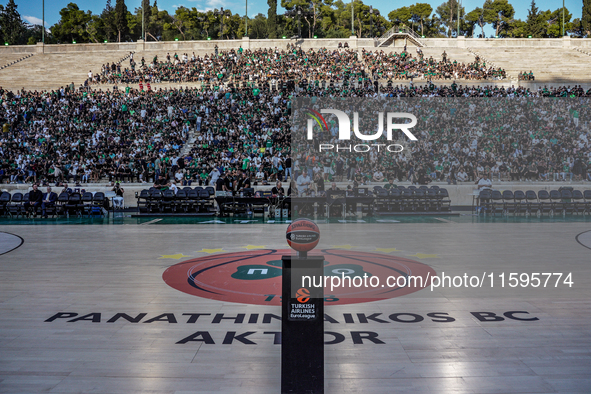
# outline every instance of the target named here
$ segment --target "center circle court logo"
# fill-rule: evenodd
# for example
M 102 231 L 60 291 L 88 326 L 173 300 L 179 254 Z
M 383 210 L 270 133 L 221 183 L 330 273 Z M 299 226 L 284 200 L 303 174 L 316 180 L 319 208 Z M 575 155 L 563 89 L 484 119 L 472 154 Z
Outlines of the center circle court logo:
M 261 249 L 257 250 L 215 255 L 188 260 L 170 267 L 163 272 L 163 280 L 170 286 L 185 293 L 205 298 L 228 302 L 262 305 L 281 305 L 281 296 L 282 256 L 293 254 L 292 250 Z M 391 255 L 336 249 L 323 249 L 309 254 L 325 256 L 324 276 L 329 277 L 325 293 L 325 304 L 338 305 L 377 301 L 407 295 L 428 286 L 427 281 L 436 274 L 432 267 L 413 260 Z M 350 278 L 353 283 L 359 283 L 362 277 L 366 277 L 367 286 L 353 287 L 338 287 L 331 292 L 330 279 L 335 276 L 341 278 Z M 370 287 L 369 279 L 377 276 L 380 281 L 379 287 Z M 301 288 L 297 297 L 306 298 L 309 294 L 309 290 Z M 416 281 L 410 285 L 403 285 L 412 276 Z M 388 276 L 392 287 L 386 284 Z M 416 283 L 422 281 L 422 286 Z M 307 294 L 302 291 L 307 290 Z

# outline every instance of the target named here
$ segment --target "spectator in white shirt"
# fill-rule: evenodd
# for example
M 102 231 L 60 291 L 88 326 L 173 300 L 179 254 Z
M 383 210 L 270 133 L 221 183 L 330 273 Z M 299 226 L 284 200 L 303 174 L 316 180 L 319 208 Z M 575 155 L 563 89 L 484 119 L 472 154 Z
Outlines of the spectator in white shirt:
M 382 182 L 384 180 L 384 176 L 382 172 L 380 170 L 376 170 L 373 175 L 373 180 L 377 182 Z
M 174 193 L 176 195 L 179 189 L 178 188 L 175 181 L 172 181 L 170 188 Z
M 216 182 L 220 175 L 220 173 L 216 166 L 212 170 L 209 175 L 210 177 L 210 184 L 211 186 L 215 186 L 216 184 Z
M 478 189 L 481 190 L 491 190 L 492 188 L 492 183 L 487 174 L 484 174 L 482 178 L 478 181 Z
M 308 174 L 307 170 L 304 170 L 301 175 L 297 178 L 297 183 L 298 193 L 301 195 L 305 194 L 308 190 L 309 187 L 311 183 L 311 179 L 308 175 Z
M 461 182 L 465 182 L 468 178 L 468 176 L 464 169 L 462 168 L 456 175 L 457 180 Z
M 175 178 L 176 182 L 182 182 L 184 175 L 183 170 L 179 169 L 175 174 Z

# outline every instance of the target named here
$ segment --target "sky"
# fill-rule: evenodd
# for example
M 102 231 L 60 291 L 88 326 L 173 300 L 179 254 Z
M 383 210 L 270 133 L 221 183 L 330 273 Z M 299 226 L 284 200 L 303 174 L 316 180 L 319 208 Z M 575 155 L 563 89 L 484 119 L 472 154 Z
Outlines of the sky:
M 176 7 L 183 6 L 190 8 L 194 7 L 200 10 L 208 10 L 223 7 L 241 15 L 245 14 L 245 2 L 234 0 L 157 0 L 158 7 L 174 14 Z M 45 23 L 48 28 L 60 20 L 59 11 L 73 1 L 83 10 L 91 10 L 93 14 L 100 14 L 104 8 L 106 0 L 81 0 L 77 1 L 65 0 L 45 0 Z M 42 19 L 42 0 L 15 0 L 22 18 L 30 23 L 41 25 Z M 428 2 L 435 10 L 444 0 L 395 1 L 389 0 L 365 0 L 363 4 L 370 5 L 379 10 L 385 16 L 394 9 L 411 5 L 417 2 Z M 253 17 L 259 13 L 267 14 L 268 6 L 266 0 L 251 0 L 248 5 L 248 16 Z M 515 17 L 522 20 L 526 19 L 531 0 L 509 1 L 515 9 L 516 13 Z M 565 0 L 565 6 L 573 14 L 573 18 L 580 18 L 582 13 L 582 0 Z M 553 10 L 562 7 L 562 2 L 558 0 L 537 0 L 536 5 L 541 10 Z M 481 7 L 485 0 L 461 0 L 462 6 L 469 12 L 477 7 Z M 126 0 L 127 8 L 132 12 L 141 5 L 141 0 Z M 7 0 L 0 0 L 0 4 L 6 5 Z M 279 5 L 278 14 L 284 11 Z M 111 0 L 113 7 L 116 0 Z M 346 4 L 351 0 L 343 0 Z

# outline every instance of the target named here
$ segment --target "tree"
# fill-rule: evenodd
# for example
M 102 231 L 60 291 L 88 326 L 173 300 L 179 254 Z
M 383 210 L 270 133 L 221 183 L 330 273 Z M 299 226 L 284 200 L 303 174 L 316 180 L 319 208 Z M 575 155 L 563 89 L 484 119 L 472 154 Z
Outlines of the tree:
M 90 20 L 86 23 L 86 31 L 88 34 L 90 39 L 96 43 L 98 43 L 104 40 L 105 36 L 104 32 L 105 30 L 104 26 L 104 22 L 99 15 L 92 15 Z
M 262 39 L 267 38 L 268 34 L 268 23 L 267 18 L 262 14 L 260 13 L 254 17 L 256 18 L 251 19 L 249 25 L 249 37 L 256 39 Z
M 142 0 L 141 6 L 136 12 L 138 16 L 139 20 L 140 28 L 143 26 L 145 37 L 141 37 L 147 40 L 147 36 L 149 35 L 150 29 L 150 19 L 152 12 L 152 7 L 150 4 L 149 0 Z
M 433 10 L 431 6 L 427 3 L 417 3 L 409 7 L 412 15 L 412 18 L 415 23 L 420 23 L 421 31 L 421 35 L 424 35 L 424 23 L 428 18 Z
M 180 32 L 183 40 L 188 40 L 187 36 L 186 31 L 194 27 L 194 20 L 193 13 L 187 7 L 181 6 L 176 9 L 174 16 L 171 16 L 172 22 L 165 23 L 163 27 L 165 40 L 169 38 L 167 33 L 168 31 L 173 37 L 170 38 L 175 38 Z
M 128 22 L 127 17 L 128 11 L 126 6 L 124 0 L 116 0 L 115 13 L 115 25 L 117 30 L 118 36 L 117 38 L 118 42 L 121 42 L 121 38 L 125 36 L 128 32 Z
M 484 27 L 486 23 L 484 20 L 484 10 L 478 7 L 466 15 L 465 19 L 468 24 L 472 26 L 471 33 L 472 37 L 474 34 L 473 30 L 475 25 L 478 25 L 481 29 L 481 34 L 483 38 L 485 35 L 484 31 Z
M 589 38 L 591 35 L 591 0 L 583 0 L 582 16 L 581 21 L 581 25 L 583 30 Z
M 449 0 L 437 7 L 436 12 L 440 17 L 442 22 L 447 26 L 447 36 L 451 38 L 452 33 L 455 29 L 457 25 L 457 20 L 459 3 L 458 0 Z M 465 13 L 464 7 L 460 7 L 460 18 L 464 18 Z
M 141 9 L 138 16 L 137 9 L 135 15 L 128 11 L 127 17 L 127 21 L 128 37 L 132 40 L 137 40 L 142 38 L 141 33 Z M 115 31 L 117 30 L 115 27 Z
M 535 38 L 539 38 L 543 36 L 542 35 L 545 29 L 544 23 L 539 12 L 538 8 L 535 3 L 535 0 L 532 0 L 530 7 L 528 11 L 528 16 L 526 21 L 528 29 L 528 34 Z
M 349 4 L 345 4 L 342 0 L 338 0 L 333 3 L 326 2 L 326 4 L 323 8 L 323 16 L 321 24 L 324 35 L 327 38 L 348 38 L 351 34 L 351 28 L 350 24 L 351 18 L 351 10 Z M 376 25 L 377 17 L 374 21 L 374 27 L 378 32 Z
M 115 15 L 114 10 L 111 4 L 111 0 L 107 0 L 106 5 L 104 9 L 101 14 L 100 19 L 102 20 L 103 28 L 103 32 L 106 39 L 110 41 L 115 35 L 116 30 L 115 19 Z
M 219 11 L 215 10 L 214 9 L 215 21 L 219 27 L 218 32 L 220 39 L 224 39 L 224 35 L 229 39 L 232 31 L 231 28 L 232 25 L 231 20 L 232 13 L 229 9 L 224 10 L 222 6 Z
M 509 23 L 512 19 L 515 13 L 514 9 L 512 5 L 508 3 L 508 0 L 497 0 L 491 1 L 487 0 L 487 1 L 483 7 L 484 11 L 484 18 L 485 22 L 492 24 L 495 29 L 495 36 L 498 36 L 501 29 L 505 27 L 504 25 Z
M 388 14 L 388 19 L 395 24 L 409 24 L 410 19 L 411 21 L 412 15 L 411 8 L 405 6 L 394 10 L 389 13 Z
M 576 37 L 581 38 L 585 36 L 586 32 L 583 30 L 581 21 L 580 17 L 573 20 L 574 21 L 570 24 L 570 28 L 566 32 L 572 34 L 573 37 Z
M 277 38 L 277 0 L 267 0 L 269 7 L 268 11 L 267 26 L 268 36 L 271 40 Z
M 361 0 L 356 0 L 353 2 L 354 6 L 354 13 L 356 24 L 356 33 L 358 37 L 362 37 L 370 35 L 371 20 L 368 5 L 363 4 Z M 378 20 L 378 24 L 380 19 L 376 18 L 374 20 Z M 409 11 L 409 21 L 411 15 Z
M 66 7 L 60 10 L 60 21 L 50 28 L 54 37 L 60 42 L 90 42 L 90 35 L 87 30 L 87 24 L 92 20 L 92 13 L 89 11 L 85 12 L 79 9 L 77 5 L 73 3 L 69 3 Z
M 149 17 L 145 17 L 145 30 L 146 38 L 151 37 L 155 41 L 159 41 L 163 37 L 165 25 L 168 24 L 174 24 L 174 20 L 168 13 L 166 10 L 159 10 L 157 4 L 156 0 L 155 0 L 154 5 L 149 7 L 150 11 L 145 13 L 149 15 Z M 141 13 L 137 16 L 139 16 L 141 24 Z M 172 29 L 177 29 L 176 27 L 172 27 Z
M 286 16 L 290 18 L 294 18 L 297 23 L 298 19 L 303 32 L 308 31 L 308 38 L 312 38 L 316 34 L 316 30 L 319 26 L 323 18 L 323 4 L 322 0 L 282 0 L 280 5 L 286 9 Z M 303 26 L 307 25 L 307 29 Z
M 552 12 L 548 10 L 541 14 L 541 17 L 545 26 L 545 32 L 544 37 L 555 38 L 562 36 L 562 15 L 563 9 L 559 8 Z M 572 28 L 570 21 L 572 14 L 565 7 L 565 30 L 567 31 Z
M 24 35 L 26 31 L 26 26 L 17 10 L 17 6 L 14 0 L 9 0 L 5 7 L 1 10 L 0 19 L 1 34 L 4 41 L 2 42 L 7 42 L 11 44 L 24 44 Z
M 323 17 L 323 13 L 324 5 L 322 0 L 311 0 L 308 9 L 303 14 L 304 18 L 307 22 L 309 27 L 309 39 L 316 35 L 316 30 L 321 21 Z M 369 11 L 369 7 L 367 7 L 367 12 Z
M 205 33 L 205 37 L 211 37 L 214 32 L 219 32 L 219 26 L 216 30 L 215 28 L 218 22 L 218 19 L 216 15 L 213 10 L 209 10 L 204 14 L 200 18 L 202 28 Z
M 519 20 L 511 20 L 506 26 L 505 32 L 500 35 L 505 35 L 509 37 L 518 38 L 527 37 L 529 30 L 527 22 Z

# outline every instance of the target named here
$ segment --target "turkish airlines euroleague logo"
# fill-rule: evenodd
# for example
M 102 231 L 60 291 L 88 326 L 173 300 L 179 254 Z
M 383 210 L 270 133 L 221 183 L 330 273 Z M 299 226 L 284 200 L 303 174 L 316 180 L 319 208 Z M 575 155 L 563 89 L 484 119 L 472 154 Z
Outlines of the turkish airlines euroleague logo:
M 310 292 L 308 289 L 304 288 L 300 288 L 296 293 L 296 298 L 298 302 L 303 303 L 307 303 L 310 299 Z
M 242 252 L 219 254 L 191 259 L 169 267 L 163 274 L 163 280 L 171 287 L 188 294 L 219 301 L 261 305 L 281 305 L 282 256 L 292 254 L 293 250 L 262 249 Z M 336 249 L 325 249 L 311 251 L 310 255 L 323 255 L 325 260 L 323 273 L 325 277 L 344 276 L 353 279 L 378 276 L 384 284 L 387 277 L 399 277 L 420 276 L 426 284 L 427 278 L 437 275 L 432 268 L 420 262 L 393 255 Z M 324 293 L 324 303 L 330 305 L 339 305 L 377 301 L 406 295 L 420 290 L 425 287 L 396 286 L 392 287 L 363 287 L 357 288 L 339 287 L 331 291 L 328 287 Z M 309 302 L 314 291 L 308 287 L 299 288 L 293 299 L 303 304 Z

